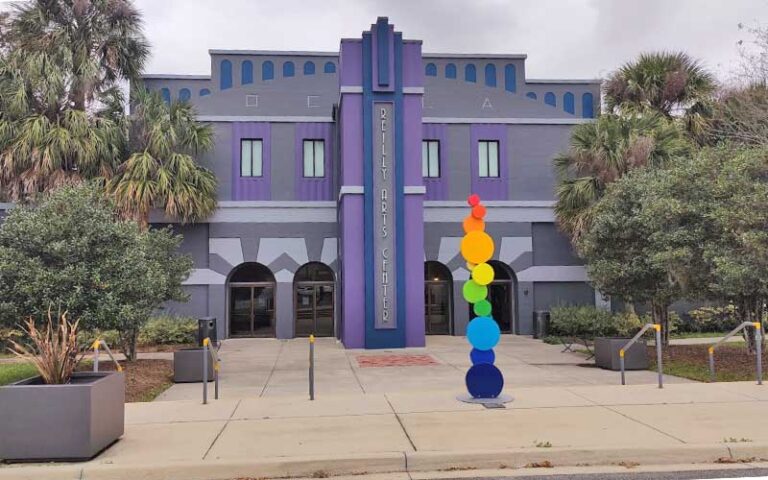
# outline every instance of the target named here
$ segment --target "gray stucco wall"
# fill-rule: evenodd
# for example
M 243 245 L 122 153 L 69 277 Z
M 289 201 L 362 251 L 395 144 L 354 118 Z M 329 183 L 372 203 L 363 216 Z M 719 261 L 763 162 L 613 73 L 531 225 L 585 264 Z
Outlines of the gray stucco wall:
M 534 310 L 549 310 L 553 307 L 557 306 L 576 305 L 594 305 L 594 290 L 588 283 L 570 282 L 537 282 L 534 286 Z
M 541 266 L 572 265 L 583 265 L 583 263 L 576 255 L 571 244 L 569 239 L 560 232 L 555 224 L 551 223 L 532 223 L 533 245 L 533 264 Z

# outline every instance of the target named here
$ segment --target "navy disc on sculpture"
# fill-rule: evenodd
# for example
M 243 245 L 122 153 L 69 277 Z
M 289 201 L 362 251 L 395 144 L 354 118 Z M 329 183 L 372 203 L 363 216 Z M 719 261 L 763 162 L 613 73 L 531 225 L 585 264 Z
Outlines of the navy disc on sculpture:
M 480 363 L 472 366 L 467 373 L 465 380 L 468 391 L 475 398 L 497 398 L 502 391 L 504 382 L 502 373 L 496 366 L 486 363 Z
M 495 354 L 492 349 L 488 350 L 479 350 L 473 348 L 470 353 L 470 358 L 473 365 L 484 363 L 493 364 L 495 360 Z

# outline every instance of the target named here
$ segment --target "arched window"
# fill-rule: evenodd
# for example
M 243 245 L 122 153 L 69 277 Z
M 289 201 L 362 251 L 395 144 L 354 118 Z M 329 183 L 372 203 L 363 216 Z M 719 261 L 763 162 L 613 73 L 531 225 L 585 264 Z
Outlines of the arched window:
M 525 96 L 531 99 L 536 100 L 537 98 L 537 94 L 534 92 L 527 92 Z
M 314 62 L 310 61 L 306 61 L 303 66 L 303 74 L 306 75 L 314 75 L 315 73 L 315 66 Z
M 425 68 L 425 75 L 428 76 L 437 76 L 437 68 L 435 64 L 433 63 L 428 63 Z
M 283 77 L 293 77 L 295 73 L 295 70 L 294 63 L 290 61 L 288 61 L 283 63 L 282 70 Z
M 270 80 L 274 79 L 274 65 L 272 61 L 265 61 L 262 65 L 262 80 Z
M 515 65 L 511 64 L 507 64 L 504 71 L 505 77 L 505 90 L 511 92 L 516 92 L 516 69 Z
M 221 90 L 223 90 L 231 88 L 233 84 L 232 63 L 228 60 L 223 60 L 220 65 L 220 86 Z
M 161 96 L 164 101 L 168 104 L 170 104 L 171 100 L 171 94 L 169 89 L 167 88 L 162 88 L 160 91 Z
M 474 64 L 467 64 L 465 67 L 465 81 L 470 82 L 476 82 L 476 68 Z
M 334 282 L 335 278 L 334 274 L 330 267 L 320 262 L 309 262 L 298 269 L 294 276 L 294 282 Z
M 336 67 L 334 63 L 330 61 L 329 61 L 325 63 L 324 68 L 324 73 L 335 73 L 336 71 Z
M 494 64 L 487 64 L 485 67 L 485 85 L 491 87 L 496 87 L 497 84 L 496 79 L 496 68 Z
M 211 91 L 207 88 L 202 88 L 204 89 L 200 89 L 199 94 L 201 97 L 210 95 L 211 93 Z
M 191 98 L 191 93 L 189 89 L 187 88 L 183 88 L 179 90 L 178 99 L 181 101 L 189 101 Z
M 582 95 L 582 118 L 594 118 L 594 98 L 592 93 L 587 92 Z
M 563 105 L 564 111 L 571 114 L 575 114 L 575 101 L 573 93 L 567 91 L 563 96 Z
M 456 65 L 452 63 L 448 63 L 445 67 L 445 76 L 446 78 L 455 79 L 457 76 L 457 72 Z
M 544 98 L 544 103 L 551 106 L 555 107 L 557 102 L 556 101 L 556 97 L 554 93 L 552 92 L 546 92 Z
M 241 65 L 241 85 L 249 84 L 253 84 L 253 63 L 249 60 L 244 60 Z

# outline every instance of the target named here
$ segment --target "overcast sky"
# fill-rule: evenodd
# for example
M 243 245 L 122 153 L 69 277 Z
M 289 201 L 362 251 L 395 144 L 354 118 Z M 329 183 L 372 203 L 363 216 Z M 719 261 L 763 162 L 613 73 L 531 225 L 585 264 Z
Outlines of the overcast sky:
M 726 76 L 735 69 L 738 56 L 737 41 L 751 39 L 737 24 L 768 24 L 768 0 L 322 0 L 135 0 L 145 17 L 147 35 L 153 47 L 147 73 L 209 73 L 208 49 L 310 50 L 338 51 L 339 38 L 357 37 L 379 16 L 388 16 L 405 38 L 423 40 L 424 52 L 487 53 L 528 53 L 527 69 L 529 78 L 599 78 L 640 52 L 663 49 L 682 49 L 699 58 L 720 76 Z

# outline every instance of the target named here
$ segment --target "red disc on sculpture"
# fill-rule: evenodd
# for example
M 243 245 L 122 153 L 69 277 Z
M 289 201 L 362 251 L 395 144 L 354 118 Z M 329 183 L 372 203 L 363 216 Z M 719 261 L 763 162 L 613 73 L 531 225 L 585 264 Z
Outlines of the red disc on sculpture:
M 467 199 L 468 204 L 473 207 L 479 204 L 480 203 L 480 199 L 479 195 L 475 194 L 471 194 Z
M 486 213 L 486 209 L 482 204 L 478 204 L 472 207 L 472 217 L 476 218 L 477 219 L 483 219 Z

